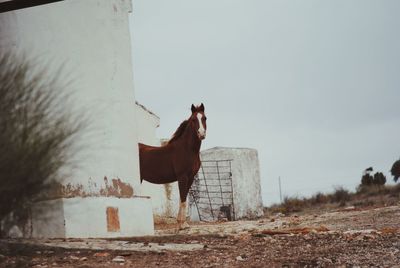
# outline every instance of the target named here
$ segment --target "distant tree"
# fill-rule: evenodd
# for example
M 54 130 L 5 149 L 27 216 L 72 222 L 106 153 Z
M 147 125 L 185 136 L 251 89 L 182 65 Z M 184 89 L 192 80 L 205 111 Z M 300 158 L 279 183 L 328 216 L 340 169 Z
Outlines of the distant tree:
M 364 186 L 369 186 L 373 184 L 373 177 L 369 174 L 365 174 L 367 175 L 363 175 L 361 180 L 361 184 Z
M 393 178 L 395 182 L 397 182 L 400 176 L 400 159 L 393 163 L 395 164 L 392 165 L 391 172 L 392 176 L 394 176 L 394 178 Z
M 373 180 L 373 184 L 376 185 L 383 186 L 386 182 L 386 178 L 383 173 L 379 172 L 378 172 L 374 174 Z
M 368 167 L 370 168 L 365 169 L 364 174 L 367 173 L 372 173 L 373 171 L 373 167 Z
M 369 186 L 373 184 L 373 176 L 372 178 L 371 174 L 373 170 L 373 169 L 374 168 L 370 167 L 364 170 L 363 175 L 361 179 L 361 185 L 364 186 Z

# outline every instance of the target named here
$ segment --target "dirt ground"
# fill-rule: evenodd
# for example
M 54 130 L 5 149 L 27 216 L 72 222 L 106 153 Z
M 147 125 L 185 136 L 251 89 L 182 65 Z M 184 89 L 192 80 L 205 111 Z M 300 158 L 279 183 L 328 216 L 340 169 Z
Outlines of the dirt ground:
M 190 229 L 177 232 L 173 225 L 158 226 L 157 234 L 152 237 L 131 238 L 106 240 L 97 239 L 39 240 L 34 241 L 22 240 L 0 240 L 0 267 L 161 267 L 265 267 L 300 266 L 304 267 L 327 266 L 365 266 L 400 267 L 400 205 L 387 207 L 359 209 L 351 207 L 338 211 L 286 216 L 278 214 L 252 221 L 243 221 L 200 224 L 192 224 Z

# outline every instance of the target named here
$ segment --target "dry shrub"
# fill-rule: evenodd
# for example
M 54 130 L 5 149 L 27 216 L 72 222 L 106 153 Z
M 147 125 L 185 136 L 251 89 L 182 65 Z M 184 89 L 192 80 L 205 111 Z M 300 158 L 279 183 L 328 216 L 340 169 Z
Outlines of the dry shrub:
M 65 107 L 66 95 L 60 92 L 66 92 L 57 84 L 57 77 L 50 78 L 45 71 L 34 71 L 35 67 L 27 61 L 12 55 L 2 54 L 0 58 L 0 123 L 1 127 L 0 138 L 0 221 L 12 211 L 24 211 L 24 208 L 28 207 L 33 197 L 47 187 L 51 181 L 57 179 L 60 169 L 68 163 L 72 152 L 72 145 L 82 124 L 61 107 Z
M 345 206 L 349 201 L 355 206 L 363 207 L 368 206 L 379 205 L 396 204 L 400 198 L 400 184 L 392 185 L 364 185 L 360 184 L 357 188 L 357 192 L 355 193 L 349 191 L 341 186 L 335 187 L 334 192 L 325 194 L 320 192 L 318 192 L 309 198 L 289 197 L 285 197 L 283 203 L 272 205 L 264 211 L 271 213 L 275 213 L 280 212 L 285 213 L 298 212 L 311 209 L 331 208 L 339 206 Z
M 351 197 L 351 195 L 349 191 L 345 189 L 341 186 L 337 186 L 339 187 L 335 187 L 334 194 L 333 192 L 331 201 L 335 203 L 339 203 L 341 205 L 345 205 L 347 201 L 350 201 Z
M 306 201 L 305 203 L 304 199 L 297 197 L 286 197 L 288 196 L 284 197 L 284 200 L 282 204 L 283 211 L 281 212 L 288 213 L 295 212 L 299 212 L 303 210 L 306 206 Z
M 377 203 L 375 199 L 367 198 L 363 198 L 359 200 L 353 202 L 353 205 L 356 207 L 371 207 L 376 205 Z
M 390 186 L 389 186 L 384 187 L 388 189 L 388 194 L 392 197 L 396 197 L 400 199 L 400 184 L 396 184 L 398 185 Z
M 311 204 L 316 205 L 321 204 L 325 204 L 331 201 L 329 195 L 319 192 L 315 194 L 310 198 L 310 200 Z
M 357 194 L 361 194 L 367 196 L 376 196 L 381 195 L 390 194 L 392 190 L 390 189 L 392 188 L 391 186 L 373 185 L 368 185 L 368 186 L 360 184 L 357 188 Z

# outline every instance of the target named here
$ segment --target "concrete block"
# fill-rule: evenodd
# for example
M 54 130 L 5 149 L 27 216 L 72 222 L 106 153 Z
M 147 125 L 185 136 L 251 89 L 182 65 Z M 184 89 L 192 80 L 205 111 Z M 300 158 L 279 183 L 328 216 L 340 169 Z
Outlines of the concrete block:
M 154 235 L 154 225 L 150 198 L 144 197 L 123 198 L 109 197 L 78 197 L 76 198 L 60 199 L 40 202 L 35 205 L 32 221 L 32 237 L 39 238 L 105 238 L 124 237 Z

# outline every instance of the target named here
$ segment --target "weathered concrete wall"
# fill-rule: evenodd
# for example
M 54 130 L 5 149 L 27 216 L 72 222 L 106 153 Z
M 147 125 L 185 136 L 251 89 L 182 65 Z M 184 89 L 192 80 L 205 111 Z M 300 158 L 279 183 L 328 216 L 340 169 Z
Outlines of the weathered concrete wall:
M 233 148 L 215 147 L 201 152 L 201 160 L 232 160 L 232 177 L 233 197 L 236 219 L 245 218 L 253 218 L 263 215 L 263 209 L 261 193 L 260 176 L 258 154 L 255 149 L 241 148 Z M 195 216 L 192 217 L 195 221 Z
M 136 124 L 138 128 L 138 138 L 139 142 L 155 146 L 160 146 L 160 139 L 157 138 L 156 134 L 156 130 L 160 124 L 160 118 L 155 114 L 149 110 L 144 106 L 136 101 Z
M 33 218 L 32 225 L 32 237 L 39 238 L 47 237 L 54 238 L 80 238 L 103 237 L 121 237 L 150 235 L 154 235 L 153 220 L 150 199 L 145 197 L 136 197 L 128 199 L 111 197 L 93 197 L 83 198 L 80 197 L 76 198 L 68 198 L 39 202 L 33 207 L 33 212 L 37 211 L 39 216 Z M 77 211 L 84 211 L 84 213 L 77 213 Z
M 153 184 L 143 181 L 140 193 L 141 195 L 150 196 L 152 204 L 153 212 L 156 221 L 162 221 L 162 218 L 167 217 L 176 217 L 179 204 L 179 192 L 177 182 L 163 185 L 159 185 Z M 157 139 L 156 130 L 160 123 L 160 118 L 142 105 L 137 103 L 136 108 L 136 120 L 138 128 L 138 136 L 139 142 L 149 145 L 160 146 L 160 139 Z
M 88 125 L 79 144 L 81 154 L 76 155 L 77 168 L 66 170 L 67 178 L 57 193 L 62 197 L 97 196 L 100 203 L 114 202 L 112 198 L 107 199 L 99 196 L 119 196 L 137 202 L 133 198 L 140 190 L 137 123 L 135 125 L 136 113 L 133 80 L 130 31 L 128 17 L 131 10 L 131 0 L 68 0 L 0 14 L 0 51 L 12 51 L 18 55 L 25 55 L 34 62 L 38 68 L 46 67 L 50 79 L 61 70 L 60 83 L 68 93 L 72 93 L 71 104 L 66 108 L 85 117 Z M 89 206 L 74 206 L 76 215 L 86 214 Z M 66 212 L 71 203 L 62 201 L 63 208 Z M 124 220 L 133 220 L 128 212 L 123 214 Z M 146 216 L 146 207 L 135 206 Z M 104 217 L 105 212 L 99 210 L 100 217 Z M 87 218 L 86 225 L 94 223 Z M 86 224 L 82 219 L 79 224 Z M 97 234 L 103 237 L 103 232 Z

